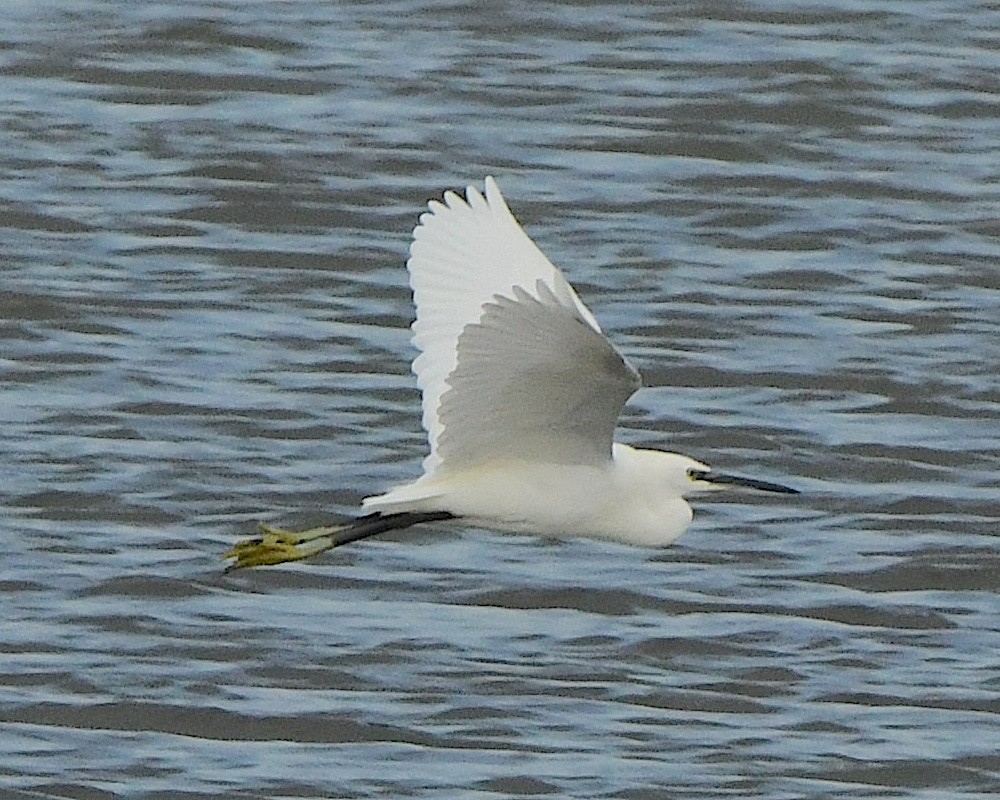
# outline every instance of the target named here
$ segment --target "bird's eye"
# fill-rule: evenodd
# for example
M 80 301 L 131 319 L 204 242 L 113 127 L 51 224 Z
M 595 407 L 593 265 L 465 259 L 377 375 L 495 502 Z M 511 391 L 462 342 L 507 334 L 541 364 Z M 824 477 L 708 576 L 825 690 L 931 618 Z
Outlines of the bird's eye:
M 701 470 L 694 468 L 689 468 L 687 471 L 687 476 L 690 480 L 695 481 L 703 479 L 707 473 L 705 470 Z

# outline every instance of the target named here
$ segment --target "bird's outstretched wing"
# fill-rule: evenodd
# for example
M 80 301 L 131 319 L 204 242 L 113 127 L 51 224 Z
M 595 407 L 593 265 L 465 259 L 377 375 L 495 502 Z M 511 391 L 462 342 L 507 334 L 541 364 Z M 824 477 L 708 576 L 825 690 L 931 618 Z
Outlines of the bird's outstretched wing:
M 639 385 L 639 376 L 602 334 L 599 325 L 559 271 L 546 258 L 513 218 L 492 178 L 486 178 L 486 197 L 470 187 L 465 200 L 448 192 L 443 203 L 432 201 L 415 231 L 408 267 L 417 310 L 413 341 L 421 352 L 413 364 L 423 396 L 423 420 L 432 449 L 423 466 L 429 473 L 445 460 L 451 466 L 468 465 L 498 458 L 521 458 L 552 463 L 596 463 L 610 459 L 612 434 L 623 404 Z

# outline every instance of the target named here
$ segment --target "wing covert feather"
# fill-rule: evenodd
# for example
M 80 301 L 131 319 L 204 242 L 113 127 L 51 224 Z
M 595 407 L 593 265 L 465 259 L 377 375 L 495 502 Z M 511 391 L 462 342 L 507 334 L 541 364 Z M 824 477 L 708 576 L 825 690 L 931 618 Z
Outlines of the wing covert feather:
M 459 339 L 457 366 L 447 380 L 449 389 L 442 395 L 440 413 L 443 428 L 437 452 L 447 467 L 463 467 L 494 460 L 522 459 L 541 463 L 600 464 L 610 461 L 613 433 L 623 405 L 640 384 L 639 376 L 602 334 L 594 330 L 585 319 L 566 306 L 544 285 L 535 285 L 535 294 L 516 286 L 511 297 L 499 295 L 486 305 L 480 321 L 466 326 Z

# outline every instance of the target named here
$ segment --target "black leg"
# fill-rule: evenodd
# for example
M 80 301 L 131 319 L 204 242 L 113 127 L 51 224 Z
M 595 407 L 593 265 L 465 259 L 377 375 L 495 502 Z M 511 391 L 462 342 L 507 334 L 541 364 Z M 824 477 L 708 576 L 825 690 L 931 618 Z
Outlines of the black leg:
M 434 512 L 403 512 L 387 514 L 376 512 L 337 526 L 319 527 L 299 532 L 294 532 L 262 525 L 263 535 L 238 542 L 225 556 L 236 560 L 225 568 L 227 572 L 242 568 L 269 565 L 304 559 L 345 544 L 392 530 L 402 529 L 426 522 L 440 521 L 455 518 L 450 512 L 438 511 Z
M 422 523 L 453 519 L 454 515 L 449 512 L 405 512 L 386 514 L 377 512 L 355 519 L 330 536 L 335 547 L 392 530 L 404 529 Z

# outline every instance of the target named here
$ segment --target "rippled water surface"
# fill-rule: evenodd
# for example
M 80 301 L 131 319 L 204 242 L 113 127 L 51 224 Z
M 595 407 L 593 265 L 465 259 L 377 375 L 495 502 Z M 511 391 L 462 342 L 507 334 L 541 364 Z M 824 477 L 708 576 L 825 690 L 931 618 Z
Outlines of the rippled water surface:
M 63 2 L 7 4 L 0 33 L 0 420 L 3 566 L 0 570 L 0 793 L 6 798 L 483 798 L 539 795 L 572 798 L 986 798 L 1000 793 L 1000 551 L 997 526 L 1000 332 L 1000 7 L 974 2 L 739 3 Z M 415 476 L 424 450 L 407 327 L 413 315 L 403 265 L 410 232 L 427 198 L 495 173 L 515 211 L 648 381 L 623 418 L 622 439 L 683 451 L 727 470 L 787 481 L 805 492 L 798 498 L 736 496 L 697 504 L 695 525 L 667 551 L 509 535 L 451 524 L 367 541 L 308 563 L 224 576 L 220 554 L 261 520 L 301 526 L 352 512 L 362 496 Z

